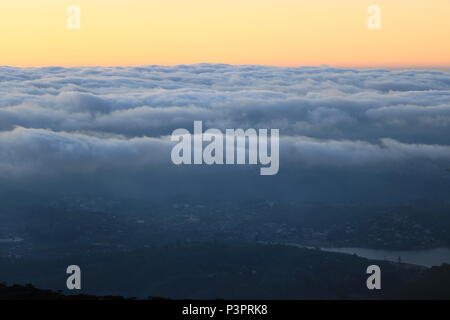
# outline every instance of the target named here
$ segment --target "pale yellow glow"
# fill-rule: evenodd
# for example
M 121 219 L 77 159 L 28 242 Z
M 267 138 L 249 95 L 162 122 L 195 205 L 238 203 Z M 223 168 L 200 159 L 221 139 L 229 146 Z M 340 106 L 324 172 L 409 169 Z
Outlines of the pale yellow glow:
M 131 65 L 197 63 L 201 62 L 241 64 L 290 65 L 382 66 L 450 66 L 450 0 L 292 0 L 38 0 L 0 0 L 0 65 L 31 66 L 60 65 L 64 66 L 83 65 Z M 382 10 L 382 30 L 367 30 L 366 21 L 369 16 L 366 12 L 368 5 L 377 4 Z M 66 27 L 66 8 L 70 5 L 79 5 L 81 9 L 81 30 L 71 30 Z

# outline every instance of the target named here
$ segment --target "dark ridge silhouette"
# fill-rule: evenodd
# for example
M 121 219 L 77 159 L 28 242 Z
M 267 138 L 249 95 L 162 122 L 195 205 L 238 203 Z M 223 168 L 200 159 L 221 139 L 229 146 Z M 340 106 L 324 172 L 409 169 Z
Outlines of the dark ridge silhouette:
M 65 295 L 60 291 L 46 290 L 35 288 L 32 284 L 7 286 L 6 284 L 0 282 L 0 300 L 132 300 L 135 298 L 130 298 L 126 299 L 120 296 L 98 296 L 82 294 L 72 295 Z

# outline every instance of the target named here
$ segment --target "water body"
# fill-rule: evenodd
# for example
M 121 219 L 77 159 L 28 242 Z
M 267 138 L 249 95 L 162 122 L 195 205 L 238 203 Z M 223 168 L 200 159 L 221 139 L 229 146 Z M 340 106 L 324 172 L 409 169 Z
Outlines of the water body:
M 444 263 L 450 264 L 450 248 L 438 248 L 422 250 L 409 250 L 405 251 L 373 249 L 365 248 L 338 248 L 322 247 L 321 250 L 331 252 L 336 252 L 350 254 L 355 254 L 361 257 L 377 260 L 384 260 L 398 262 L 400 258 L 403 263 L 407 263 L 425 266 L 428 267 L 435 266 L 439 266 Z

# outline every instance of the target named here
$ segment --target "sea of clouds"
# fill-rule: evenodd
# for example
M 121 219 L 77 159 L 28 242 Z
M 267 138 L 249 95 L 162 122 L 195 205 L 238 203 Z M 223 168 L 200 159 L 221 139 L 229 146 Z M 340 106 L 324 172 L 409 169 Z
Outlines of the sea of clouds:
M 59 187 L 74 183 L 74 177 L 90 176 L 90 183 L 104 181 L 104 185 L 111 185 L 111 180 L 141 189 L 146 185 L 151 188 L 196 190 L 194 184 L 209 184 L 222 185 L 233 184 L 232 175 L 249 183 L 241 184 L 247 191 L 265 187 L 267 192 L 275 184 L 286 194 L 297 195 L 314 188 L 317 194 L 329 194 L 345 189 L 347 193 L 360 187 L 372 195 L 377 189 L 381 194 L 384 184 L 397 190 L 409 185 L 405 193 L 413 193 L 417 197 L 426 196 L 427 192 L 448 194 L 450 159 L 450 74 L 436 71 L 367 69 L 343 69 L 327 67 L 302 67 L 294 68 L 197 64 L 199 65 L 125 67 L 27 68 L 0 67 L 0 188 L 4 186 L 59 181 Z M 177 168 L 170 160 L 171 143 L 168 135 L 177 128 L 192 130 L 194 120 L 202 120 L 205 128 L 280 128 L 280 175 L 264 182 L 256 176 L 257 168 Z M 78 181 L 77 188 L 85 182 Z

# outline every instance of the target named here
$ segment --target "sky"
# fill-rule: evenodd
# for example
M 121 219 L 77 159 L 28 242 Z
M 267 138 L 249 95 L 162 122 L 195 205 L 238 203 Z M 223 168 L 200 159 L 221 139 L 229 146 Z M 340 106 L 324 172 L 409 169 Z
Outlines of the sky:
M 371 67 L 375 66 L 392 67 L 450 67 L 450 0 L 317 0 L 313 1 L 299 0 L 102 0 L 1 0 L 0 5 L 0 65 L 27 67 L 34 66 L 101 66 L 170 65 L 200 63 L 225 63 L 238 65 L 253 64 L 283 66 L 320 65 L 324 64 L 341 67 Z M 69 16 L 65 11 L 69 5 L 78 5 L 81 10 L 81 26 L 79 30 L 69 30 L 66 23 Z M 381 30 L 368 30 L 366 23 L 369 16 L 366 9 L 371 5 L 378 5 L 381 10 Z

